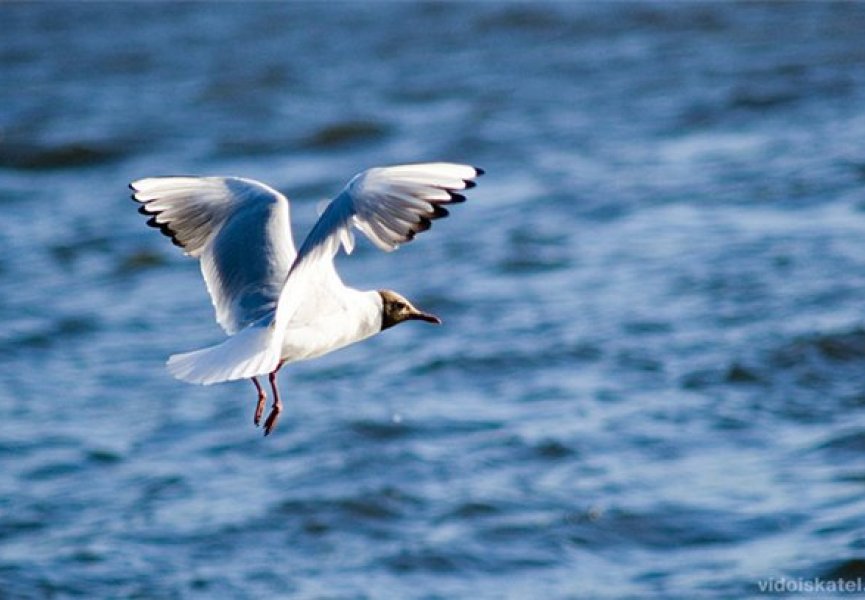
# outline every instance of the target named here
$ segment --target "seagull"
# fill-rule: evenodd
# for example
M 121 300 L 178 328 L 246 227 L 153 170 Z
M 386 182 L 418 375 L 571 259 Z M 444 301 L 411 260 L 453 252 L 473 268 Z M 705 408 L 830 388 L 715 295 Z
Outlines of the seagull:
M 247 178 L 174 176 L 141 178 L 129 184 L 133 200 L 140 203 L 139 212 L 150 217 L 146 224 L 159 230 L 189 256 L 198 259 L 218 322 L 228 336 L 221 344 L 171 356 L 166 364 L 171 374 L 182 381 L 204 385 L 250 378 L 258 393 L 253 423 L 259 426 L 268 397 L 258 378 L 267 375 L 274 399 L 264 425 L 265 437 L 273 431 L 283 408 L 277 385 L 277 375 L 284 364 L 315 358 L 370 337 L 397 324 L 413 320 L 441 324 L 439 317 L 423 311 L 393 290 L 360 290 L 344 285 L 333 262 L 341 246 L 350 255 L 355 243 L 353 229 L 359 230 L 381 250 L 390 252 L 431 227 L 431 222 L 449 215 L 445 205 L 465 202 L 464 191 L 474 187 L 483 170 L 469 165 L 442 162 L 372 168 L 355 175 L 325 209 L 299 249 L 295 249 L 290 222 L 289 200 L 283 194 L 263 183 Z

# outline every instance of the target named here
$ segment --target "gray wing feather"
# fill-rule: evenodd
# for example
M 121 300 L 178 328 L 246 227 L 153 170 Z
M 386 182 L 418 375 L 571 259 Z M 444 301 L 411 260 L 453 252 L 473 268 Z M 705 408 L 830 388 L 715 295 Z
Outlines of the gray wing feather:
M 133 199 L 141 203 L 140 212 L 152 217 L 147 223 L 158 228 L 189 255 L 200 259 L 202 272 L 213 303 L 218 322 L 230 335 L 274 311 L 284 282 L 296 254 L 290 229 L 288 201 L 282 194 L 256 181 L 237 178 L 209 177 L 157 177 L 138 180 L 132 183 Z

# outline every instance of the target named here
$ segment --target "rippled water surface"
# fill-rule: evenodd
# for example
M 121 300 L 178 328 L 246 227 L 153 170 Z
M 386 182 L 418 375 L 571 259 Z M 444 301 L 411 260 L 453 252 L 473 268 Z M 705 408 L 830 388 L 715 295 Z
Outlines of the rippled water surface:
M 0 320 L 0 596 L 7 598 L 740 598 L 760 596 L 760 581 L 865 578 L 865 5 L 860 3 L 94 4 L 2 3 L 0 7 Z M 333 195 L 353 173 L 373 165 L 441 159 L 471 162 L 488 171 L 467 203 L 393 256 L 364 244 L 339 267 L 352 285 L 395 288 L 445 319 L 443 328 L 411 324 L 316 361 L 291 365 L 281 377 L 288 410 L 275 435 L 265 440 L 251 422 L 255 393 L 246 381 L 203 388 L 171 380 L 162 365 L 168 354 L 215 343 L 221 336 L 195 264 L 145 224 L 126 194 L 129 180 L 158 173 L 233 174 L 265 180 L 292 197 L 296 237 L 309 230 L 319 202 Z

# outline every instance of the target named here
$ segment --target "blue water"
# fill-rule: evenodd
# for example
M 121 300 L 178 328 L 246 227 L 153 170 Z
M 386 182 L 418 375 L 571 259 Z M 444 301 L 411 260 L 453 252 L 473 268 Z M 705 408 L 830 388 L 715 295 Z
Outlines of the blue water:
M 865 578 L 865 3 L 784 3 L 51 4 L 0 3 L 0 519 L 0 598 L 759 598 L 761 581 Z M 444 319 L 444 327 L 409 324 L 319 360 L 292 365 L 281 376 L 287 410 L 275 434 L 265 440 L 251 422 L 256 393 L 247 382 L 197 388 L 170 379 L 162 364 L 168 355 L 221 340 L 197 266 L 143 222 L 125 188 L 136 177 L 178 173 L 237 175 L 265 180 L 292 198 L 296 238 L 311 227 L 320 201 L 334 195 L 352 174 L 369 166 L 440 159 L 470 162 L 487 170 L 467 204 L 391 256 L 365 243 L 339 269 L 358 288 L 393 288 Z

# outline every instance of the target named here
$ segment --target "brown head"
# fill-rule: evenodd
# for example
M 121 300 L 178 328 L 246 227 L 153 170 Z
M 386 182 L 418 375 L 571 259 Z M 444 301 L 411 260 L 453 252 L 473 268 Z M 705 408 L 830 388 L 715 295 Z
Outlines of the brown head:
M 413 306 L 408 300 L 399 294 L 390 290 L 379 290 L 383 305 L 381 330 L 385 330 L 399 323 L 410 320 L 419 320 L 441 325 L 441 321 L 437 316 L 421 311 Z

